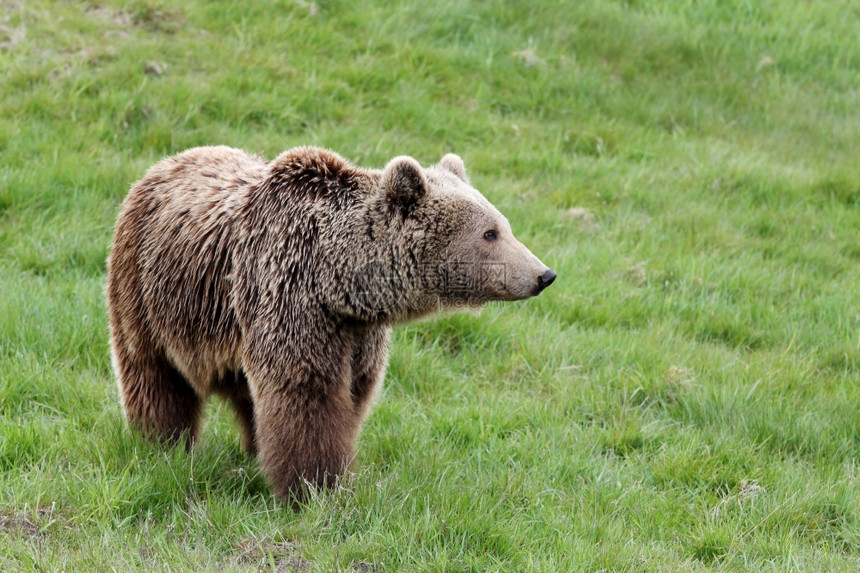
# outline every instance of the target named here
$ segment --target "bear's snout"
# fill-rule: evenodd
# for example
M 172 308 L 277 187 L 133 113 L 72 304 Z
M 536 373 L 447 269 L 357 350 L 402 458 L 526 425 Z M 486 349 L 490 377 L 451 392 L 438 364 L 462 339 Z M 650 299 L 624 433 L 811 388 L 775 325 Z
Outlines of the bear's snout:
M 545 272 L 538 277 L 538 293 L 542 292 L 548 286 L 553 283 L 557 275 L 556 272 L 551 269 L 547 269 Z

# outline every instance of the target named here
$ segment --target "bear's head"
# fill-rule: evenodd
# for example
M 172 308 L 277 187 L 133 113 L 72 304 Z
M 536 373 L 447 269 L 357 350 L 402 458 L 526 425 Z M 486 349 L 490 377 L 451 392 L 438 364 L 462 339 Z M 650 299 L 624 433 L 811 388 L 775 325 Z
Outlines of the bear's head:
M 394 321 L 412 319 L 438 310 L 461 307 L 476 308 L 490 301 L 514 301 L 537 295 L 554 281 L 556 274 L 515 238 L 508 220 L 478 191 L 470 185 L 463 162 L 457 155 L 447 154 L 437 165 L 424 169 L 411 157 L 402 156 L 392 159 L 381 172 L 375 172 L 375 185 L 368 198 L 370 222 L 368 234 L 374 241 L 366 247 L 372 262 L 348 273 L 361 283 L 352 289 L 371 296 L 363 303 Z

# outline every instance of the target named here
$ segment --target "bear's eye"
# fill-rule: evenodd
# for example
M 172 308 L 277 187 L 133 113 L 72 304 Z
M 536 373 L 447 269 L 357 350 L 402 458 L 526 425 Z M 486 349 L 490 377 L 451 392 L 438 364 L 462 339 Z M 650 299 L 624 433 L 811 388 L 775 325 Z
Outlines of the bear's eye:
M 498 239 L 498 235 L 496 231 L 494 230 L 488 230 L 483 234 L 484 239 L 490 242 L 496 241 Z

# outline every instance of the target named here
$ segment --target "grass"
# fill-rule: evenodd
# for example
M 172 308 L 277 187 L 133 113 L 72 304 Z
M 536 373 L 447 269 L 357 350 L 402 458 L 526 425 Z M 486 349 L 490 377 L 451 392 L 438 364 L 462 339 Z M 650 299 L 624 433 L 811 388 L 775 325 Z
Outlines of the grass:
M 51 2 L 0 2 L 0 456 L 0 570 L 541 570 L 545 571 L 856 570 L 860 567 L 860 243 L 860 123 L 856 87 L 860 78 L 859 9 L 850 2 L 707 1 L 459 2 L 255 2 Z M 128 185 L 164 155 L 202 144 L 228 144 L 268 155 L 301 143 L 328 146 L 362 165 L 376 167 L 404 152 L 428 165 L 450 150 L 464 157 L 474 184 L 509 217 L 519 237 L 560 274 L 554 286 L 532 302 L 490 306 L 480 317 L 454 315 L 397 329 L 385 390 L 359 441 L 359 471 L 338 491 L 317 496 L 299 513 L 275 501 L 255 462 L 243 455 L 230 411 L 213 402 L 201 443 L 191 455 L 146 444 L 126 430 L 109 365 L 103 281 L 112 224 Z

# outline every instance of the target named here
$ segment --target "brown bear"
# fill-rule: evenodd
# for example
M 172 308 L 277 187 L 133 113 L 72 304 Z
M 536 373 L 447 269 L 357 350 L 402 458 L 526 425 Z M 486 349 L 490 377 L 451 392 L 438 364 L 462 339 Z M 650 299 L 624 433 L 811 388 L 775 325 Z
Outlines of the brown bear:
M 332 151 L 308 147 L 290 149 L 269 163 L 257 156 L 224 146 L 195 148 L 161 161 L 133 186 L 121 209 L 108 261 L 107 292 L 112 359 L 129 424 L 150 436 L 173 443 L 184 436 L 188 448 L 196 437 L 202 405 L 212 393 L 226 397 L 237 411 L 246 450 L 259 454 L 266 475 L 280 497 L 300 496 L 306 485 L 330 483 L 351 464 L 356 437 L 385 374 L 391 326 L 447 308 L 480 306 L 487 301 L 524 299 L 540 293 L 557 276 L 514 237 L 507 219 L 470 185 L 462 160 L 452 153 L 425 170 L 412 157 L 394 157 L 382 171 L 355 167 Z

